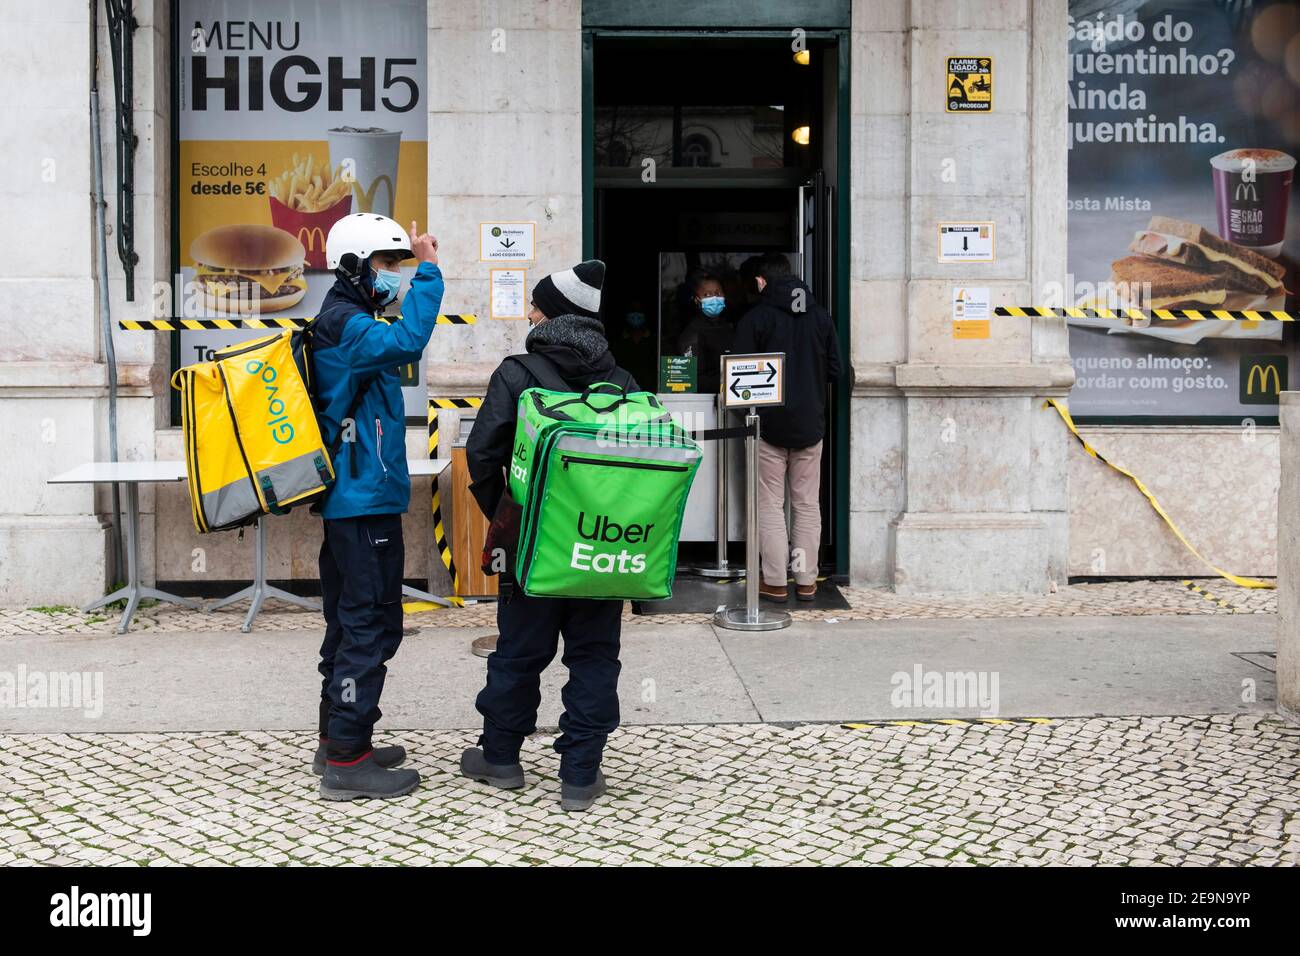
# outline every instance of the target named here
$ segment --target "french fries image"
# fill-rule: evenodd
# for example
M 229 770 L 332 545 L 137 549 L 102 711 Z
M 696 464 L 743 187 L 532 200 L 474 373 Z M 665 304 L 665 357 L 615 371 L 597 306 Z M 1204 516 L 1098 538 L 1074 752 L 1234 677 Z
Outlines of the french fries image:
M 349 196 L 352 183 L 343 177 L 343 166 L 331 171 L 327 162 L 317 160 L 311 153 L 304 156 L 294 153 L 292 157 L 292 166 L 267 182 L 270 195 L 288 208 L 303 212 L 319 212 L 329 208 Z

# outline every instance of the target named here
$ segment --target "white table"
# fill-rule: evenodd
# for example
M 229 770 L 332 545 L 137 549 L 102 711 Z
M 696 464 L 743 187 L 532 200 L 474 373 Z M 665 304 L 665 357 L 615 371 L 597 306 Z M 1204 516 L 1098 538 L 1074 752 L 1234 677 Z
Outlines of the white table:
M 256 522 L 254 578 L 250 585 L 210 605 L 208 610 L 214 610 L 245 599 L 250 601 L 249 609 L 241 627 L 242 633 L 249 633 L 264 601 L 270 597 L 312 610 L 322 610 L 321 604 L 314 600 L 296 595 L 268 583 L 265 568 L 266 543 L 265 516 Z M 408 470 L 411 476 L 436 476 L 450 463 L 444 459 L 426 459 L 408 459 Z M 443 598 L 403 585 L 403 595 L 410 598 L 427 601 L 444 606 L 451 606 L 451 602 Z
M 150 598 L 177 603 L 195 609 L 202 609 L 201 603 L 142 585 L 139 579 L 139 523 L 138 484 L 146 482 L 174 482 L 187 480 L 185 465 L 182 461 L 155 461 L 151 462 L 92 462 L 50 479 L 47 483 L 119 483 L 125 485 L 127 506 L 127 528 L 128 581 L 123 588 L 100 599 L 83 609 L 89 611 L 123 598 L 127 598 L 127 606 L 118 627 L 118 633 L 125 633 L 141 598 Z M 244 599 L 250 599 L 249 609 L 241 628 L 241 632 L 248 633 L 264 601 L 270 596 L 312 610 L 321 610 L 319 602 L 293 594 L 268 583 L 266 577 L 266 538 L 265 517 L 256 521 L 254 576 L 250 585 L 211 604 L 206 610 L 210 611 Z M 408 459 L 408 472 L 413 477 L 437 477 L 450 463 L 449 459 Z M 452 606 L 452 601 L 403 585 L 403 596 L 444 606 Z
M 125 633 L 141 600 L 148 598 L 180 604 L 193 609 L 202 609 L 198 602 L 142 585 L 139 576 L 139 517 L 138 486 L 143 483 L 177 482 L 186 480 L 185 463 L 168 461 L 156 462 L 127 461 L 123 462 L 95 462 L 84 464 L 48 480 L 52 484 L 120 484 L 124 487 L 127 510 L 126 528 L 127 578 L 125 586 L 85 607 L 83 611 L 90 611 L 121 599 L 126 599 L 126 606 L 116 632 Z

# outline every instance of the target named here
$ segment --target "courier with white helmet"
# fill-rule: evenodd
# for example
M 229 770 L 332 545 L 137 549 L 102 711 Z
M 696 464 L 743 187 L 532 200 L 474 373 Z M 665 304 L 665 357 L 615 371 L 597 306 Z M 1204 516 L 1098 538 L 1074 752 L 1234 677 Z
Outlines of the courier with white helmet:
M 388 662 L 403 638 L 401 596 L 404 562 L 401 518 L 409 506 L 410 482 L 406 462 L 404 405 L 398 367 L 418 362 L 434 330 L 444 290 L 436 239 L 412 225 L 409 233 L 388 216 L 355 213 L 337 221 L 326 240 L 326 261 L 337 277 L 311 327 L 316 404 L 323 439 L 333 447 L 336 480 L 319 506 L 324 532 L 319 561 L 326 628 L 319 667 L 322 678 L 319 720 L 320 741 L 313 767 L 322 776 L 321 795 L 329 800 L 400 796 L 416 788 L 420 779 L 417 771 L 396 768 L 406 757 L 402 747 L 372 748 L 371 740 Z M 398 298 L 402 280 L 399 264 L 414 257 L 419 263 L 396 318 L 380 314 Z

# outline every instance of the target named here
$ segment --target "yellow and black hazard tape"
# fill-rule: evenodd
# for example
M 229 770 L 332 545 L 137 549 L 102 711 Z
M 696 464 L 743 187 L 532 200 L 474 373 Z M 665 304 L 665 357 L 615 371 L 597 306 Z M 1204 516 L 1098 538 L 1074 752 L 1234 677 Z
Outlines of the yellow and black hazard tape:
M 273 330 L 284 329 L 295 330 L 302 329 L 311 321 L 311 317 L 283 318 L 247 317 L 243 318 L 154 319 L 144 320 L 118 320 L 119 329 L 127 331 L 153 331 L 157 332 L 180 331 L 200 331 L 253 329 L 257 330 L 266 329 Z M 473 325 L 478 321 L 475 314 L 439 314 L 435 323 L 441 325 Z
M 1089 308 L 1075 307 L 1057 308 L 1026 306 L 995 307 L 994 314 L 1001 317 L 1040 318 L 1062 318 L 1118 320 L 1138 320 L 1245 321 L 1259 322 L 1264 321 L 1292 322 L 1300 320 L 1300 316 L 1285 311 L 1275 310 L 1154 309 L 1126 308 L 1109 309 L 1095 307 Z
M 1197 594 L 1203 598 L 1219 607 L 1226 609 L 1234 613 L 1239 613 L 1240 609 L 1231 603 L 1223 599 L 1217 597 L 1191 580 L 1184 580 L 1181 582 L 1188 590 Z
M 1052 723 L 1050 718 L 1033 717 L 1013 718 L 978 717 L 976 718 L 945 718 L 898 720 L 886 720 L 844 723 L 840 726 L 845 729 L 860 730 L 882 727 L 910 727 L 940 725 L 948 726 L 1003 725 L 1029 724 L 1040 725 Z
M 460 583 L 454 564 L 441 509 L 439 483 L 436 476 L 432 483 L 431 498 L 432 519 L 436 546 L 441 560 L 448 572 L 452 585 L 453 595 L 447 598 L 457 606 L 464 606 L 463 599 L 459 597 Z M 456 397 L 452 398 L 429 398 L 427 413 L 428 441 L 428 458 L 433 459 L 438 458 L 439 444 L 438 412 L 443 409 L 467 409 L 480 407 L 484 399 L 475 397 Z
M 1233 574 L 1217 567 L 1208 560 L 1192 545 L 1145 484 L 1133 473 L 1109 461 L 1088 443 L 1079 432 L 1064 402 L 1050 398 L 1044 402 L 1044 408 L 1050 406 L 1056 410 L 1072 434 L 1080 443 L 1086 453 L 1131 480 L 1178 539 L 1194 556 L 1217 575 L 1241 587 L 1255 589 L 1274 589 L 1276 584 Z

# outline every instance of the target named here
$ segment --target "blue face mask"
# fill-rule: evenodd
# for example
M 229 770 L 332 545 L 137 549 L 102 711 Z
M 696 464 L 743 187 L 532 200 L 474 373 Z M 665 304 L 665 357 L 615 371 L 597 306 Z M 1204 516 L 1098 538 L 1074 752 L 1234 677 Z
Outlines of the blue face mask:
M 724 297 L 720 296 L 709 296 L 700 300 L 700 307 L 703 314 L 709 317 L 715 317 L 722 313 L 725 308 L 726 302 Z
M 642 328 L 645 324 L 646 318 L 644 313 L 640 312 L 628 312 L 625 317 L 626 324 L 632 328 Z
M 373 275 L 372 282 L 375 293 L 383 305 L 387 305 L 396 299 L 401 283 L 401 273 L 385 270 L 376 270 Z

